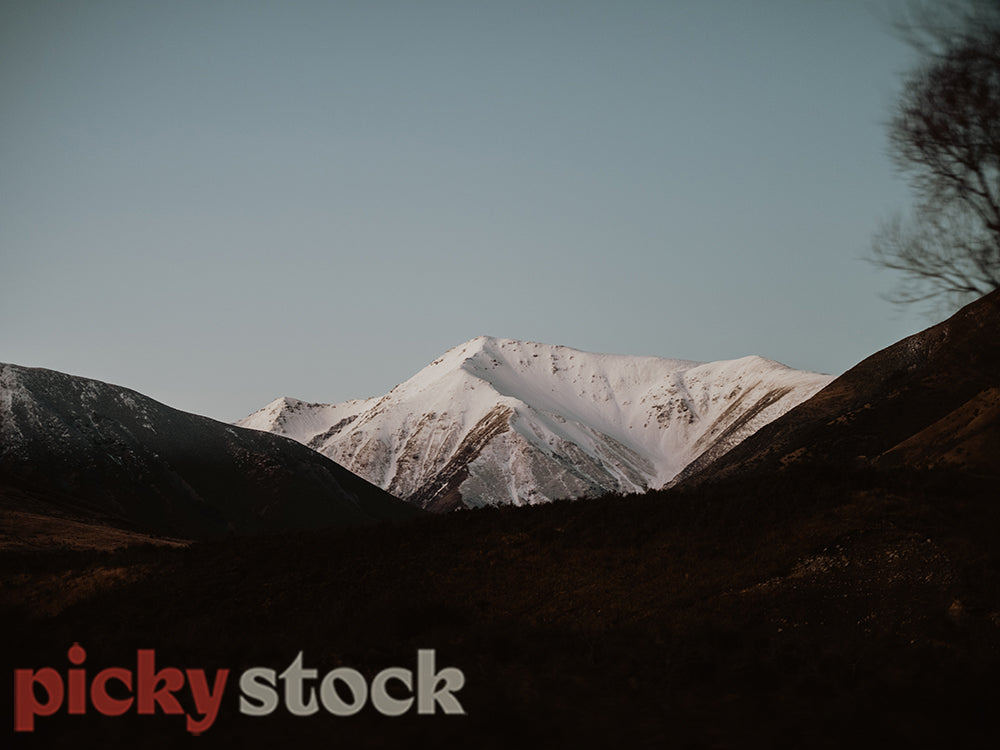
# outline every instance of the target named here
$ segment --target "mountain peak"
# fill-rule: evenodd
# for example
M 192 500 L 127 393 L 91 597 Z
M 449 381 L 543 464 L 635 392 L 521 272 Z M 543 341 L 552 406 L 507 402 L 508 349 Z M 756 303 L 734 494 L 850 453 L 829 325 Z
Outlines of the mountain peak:
M 797 371 L 759 357 L 708 363 L 643 356 L 596 354 L 562 346 L 481 335 L 452 348 L 383 397 L 337 404 L 297 404 L 265 419 L 259 411 L 237 424 L 281 433 L 310 446 L 399 497 L 432 509 L 507 503 L 520 504 L 614 492 L 634 492 L 663 485 L 707 449 L 723 450 L 817 391 L 830 380 L 825 376 Z

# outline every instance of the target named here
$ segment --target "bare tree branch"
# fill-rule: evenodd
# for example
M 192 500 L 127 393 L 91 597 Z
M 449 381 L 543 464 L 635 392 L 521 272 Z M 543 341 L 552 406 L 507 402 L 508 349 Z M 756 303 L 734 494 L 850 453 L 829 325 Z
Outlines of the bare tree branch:
M 937 0 L 929 2 L 912 1 L 895 20 L 896 32 L 923 56 L 921 64 L 903 78 L 903 88 L 889 127 L 889 154 L 896 167 L 908 177 L 915 199 L 915 212 L 906 220 L 897 214 L 874 234 L 870 259 L 875 265 L 899 273 L 899 286 L 890 298 L 901 304 L 945 300 L 958 303 L 1000 287 L 1000 3 L 996 0 Z

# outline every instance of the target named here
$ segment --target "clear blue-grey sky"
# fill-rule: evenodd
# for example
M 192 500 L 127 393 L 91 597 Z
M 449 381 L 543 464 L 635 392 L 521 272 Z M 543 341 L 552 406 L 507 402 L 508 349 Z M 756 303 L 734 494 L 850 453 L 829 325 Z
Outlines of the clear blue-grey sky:
M 129 1 L 5 0 L 0 12 L 0 361 L 51 368 L 125 385 L 176 407 L 226 420 L 239 418 L 281 395 L 331 402 L 383 393 L 451 347 L 480 334 L 543 341 L 594 351 L 712 360 L 758 354 L 801 368 L 839 374 L 869 354 L 931 323 L 917 311 L 898 313 L 878 296 L 893 280 L 860 260 L 880 219 L 910 202 L 906 187 L 886 159 L 884 122 L 912 52 L 889 33 L 885 4 L 860 0 L 529 0 Z

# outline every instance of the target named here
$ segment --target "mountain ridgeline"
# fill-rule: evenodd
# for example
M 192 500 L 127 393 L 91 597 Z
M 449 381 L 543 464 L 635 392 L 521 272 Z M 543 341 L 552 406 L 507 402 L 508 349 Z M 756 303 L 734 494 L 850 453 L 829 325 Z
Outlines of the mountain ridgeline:
M 2 364 L 0 376 L 0 510 L 63 517 L 184 538 L 203 538 L 227 534 L 299 529 L 409 517 L 414 510 L 321 455 L 287 439 L 229 425 L 173 409 L 129 389 L 49 370 Z
M 285 435 L 315 449 L 396 496 L 425 509 L 439 511 L 491 505 L 529 505 L 556 499 L 592 497 L 608 493 L 633 493 L 663 486 L 700 455 L 717 457 L 762 426 L 814 394 L 831 380 L 829 376 L 795 370 L 760 357 L 705 363 L 649 357 L 589 353 L 565 347 L 482 336 L 454 348 L 384 396 L 335 404 L 310 403 L 282 397 L 236 424 Z

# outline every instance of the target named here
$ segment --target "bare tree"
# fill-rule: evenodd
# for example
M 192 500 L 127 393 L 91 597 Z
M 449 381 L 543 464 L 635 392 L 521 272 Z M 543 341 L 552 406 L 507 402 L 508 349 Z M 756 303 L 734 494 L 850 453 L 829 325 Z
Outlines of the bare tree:
M 922 62 L 904 78 L 903 89 L 889 125 L 889 152 L 896 167 L 908 178 L 916 201 L 909 217 L 897 215 L 885 222 L 873 238 L 871 260 L 879 266 L 901 272 L 901 281 L 890 299 L 901 304 L 930 300 L 958 303 L 1000 287 L 1000 0 L 910 5 L 908 14 L 896 24 L 901 36 L 921 53 Z

